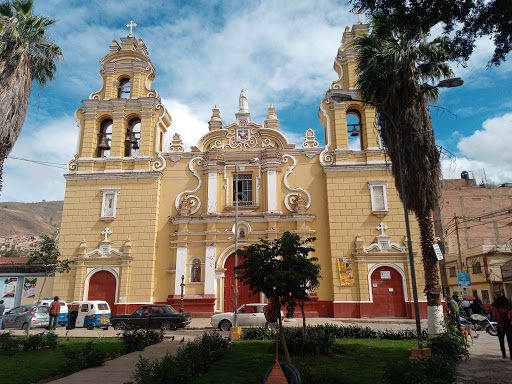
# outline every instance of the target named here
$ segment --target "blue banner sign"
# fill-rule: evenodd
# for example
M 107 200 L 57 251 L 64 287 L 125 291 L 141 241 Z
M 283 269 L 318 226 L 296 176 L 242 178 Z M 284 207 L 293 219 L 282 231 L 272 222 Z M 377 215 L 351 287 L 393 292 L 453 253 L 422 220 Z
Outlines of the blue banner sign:
M 458 286 L 462 288 L 467 288 L 471 287 L 470 276 L 470 274 L 468 273 L 459 273 L 457 274 L 458 278 Z

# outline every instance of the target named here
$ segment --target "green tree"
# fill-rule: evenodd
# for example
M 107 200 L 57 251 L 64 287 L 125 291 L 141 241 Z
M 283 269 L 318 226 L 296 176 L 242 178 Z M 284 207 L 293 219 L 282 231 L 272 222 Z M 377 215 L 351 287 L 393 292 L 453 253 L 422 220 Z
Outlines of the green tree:
M 351 4 L 357 9 L 370 13 L 383 13 L 390 16 L 390 20 L 393 30 L 397 28 L 405 31 L 412 36 L 417 36 L 419 31 L 428 31 L 438 24 L 442 26 L 444 35 L 448 37 L 447 41 L 451 48 L 450 58 L 456 60 L 463 61 L 467 60 L 473 51 L 475 39 L 482 36 L 488 36 L 494 41 L 495 51 L 488 64 L 498 66 L 512 49 L 512 7 L 509 0 L 418 0 L 414 1 L 402 0 L 350 0 Z
M 407 30 L 393 29 L 390 17 L 382 14 L 374 14 L 371 19 L 372 29 L 371 34 L 357 39 L 354 45 L 358 51 L 358 84 L 362 99 L 376 105 L 379 116 L 382 138 L 392 163 L 392 173 L 395 179 L 395 185 L 403 202 L 405 196 L 408 209 L 414 212 L 419 226 L 423 264 L 426 283 L 425 289 L 429 310 L 429 333 L 440 333 L 442 325 L 442 310 L 440 298 L 441 288 L 438 271 L 437 258 L 433 249 L 434 237 L 432 211 L 439 198 L 440 162 L 427 101 L 436 99 L 438 95 L 437 89 L 422 84 L 424 83 L 452 75 L 452 71 L 446 61 L 450 54 L 446 38 L 440 37 L 428 42 L 426 32 L 412 37 Z M 402 188 L 400 167 L 402 170 L 404 188 Z
M 42 88 L 47 81 L 53 79 L 56 68 L 55 62 L 62 59 L 62 52 L 60 48 L 48 40 L 45 29 L 56 21 L 42 17 L 32 15 L 34 0 L 8 0 L 0 5 L 0 144 L 0 192 L 2 184 L 2 174 L 4 161 L 12 149 L 21 131 L 26 116 L 31 89 L 31 84 L 34 79 Z
M 10 250 L 4 253 L 3 257 L 18 257 L 20 256 L 19 252 L 18 252 L 14 250 Z
M 39 295 L 38 300 L 39 301 L 48 276 L 55 273 L 65 273 L 69 272 L 73 261 L 66 259 L 60 259 L 61 254 L 57 247 L 54 239 L 47 235 L 40 236 L 43 240 L 38 251 L 32 252 L 28 261 L 27 264 L 35 264 L 42 265 L 45 270 L 45 274 Z
M 296 301 L 301 305 L 302 310 L 305 301 L 309 301 L 308 290 L 318 287 L 319 283 L 320 266 L 316 264 L 317 258 L 313 257 L 309 258 L 309 253 L 316 251 L 307 245 L 316 239 L 311 237 L 301 242 L 299 236 L 286 231 L 280 238 L 273 241 L 263 239 L 258 243 L 236 251 L 243 257 L 243 263 L 236 268 L 238 279 L 242 281 L 244 285 L 248 285 L 253 294 L 264 293 L 268 299 L 277 299 L 280 306 L 290 305 L 294 306 Z M 279 330 L 286 360 L 290 363 L 290 358 L 285 339 L 281 316 L 279 316 Z M 304 321 L 305 319 L 304 312 L 302 311 Z

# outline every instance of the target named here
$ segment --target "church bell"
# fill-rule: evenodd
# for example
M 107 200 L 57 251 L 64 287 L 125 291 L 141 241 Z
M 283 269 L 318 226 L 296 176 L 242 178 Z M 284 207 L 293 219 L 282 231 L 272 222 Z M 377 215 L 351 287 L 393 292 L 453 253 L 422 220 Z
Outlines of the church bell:
M 359 133 L 356 127 L 354 127 L 351 133 L 351 136 L 354 137 L 360 136 L 359 135 Z
M 108 140 L 106 136 L 102 136 L 99 144 L 98 149 L 103 150 L 110 150 L 111 148 L 108 143 Z

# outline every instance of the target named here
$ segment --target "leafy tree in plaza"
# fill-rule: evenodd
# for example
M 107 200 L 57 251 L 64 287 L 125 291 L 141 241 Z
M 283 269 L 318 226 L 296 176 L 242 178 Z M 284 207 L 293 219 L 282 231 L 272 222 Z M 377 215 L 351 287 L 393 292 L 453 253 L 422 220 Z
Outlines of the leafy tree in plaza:
M 0 4 L 0 160 L 0 192 L 2 184 L 2 174 L 4 161 L 12 149 L 21 131 L 26 116 L 31 89 L 32 81 L 37 81 L 42 88 L 48 81 L 53 79 L 56 68 L 56 61 L 62 59 L 62 51 L 58 46 L 47 40 L 46 28 L 56 22 L 44 17 L 32 15 L 34 0 L 9 0 Z
M 27 263 L 30 264 L 35 264 L 43 266 L 45 271 L 45 275 L 43 280 L 43 284 L 41 287 L 38 299 L 39 302 L 47 277 L 55 273 L 65 273 L 69 272 L 73 261 L 66 259 L 60 259 L 61 254 L 57 247 L 54 239 L 47 235 L 40 236 L 43 240 L 40 245 L 40 249 L 38 251 L 32 252 Z
M 304 302 L 310 301 L 308 291 L 318 287 L 320 276 L 320 266 L 316 264 L 317 258 L 308 256 L 314 249 L 308 246 L 315 238 L 308 238 L 302 241 L 299 236 L 286 231 L 281 237 L 273 241 L 263 239 L 258 243 L 238 250 L 238 254 L 243 257 L 243 263 L 236 268 L 238 279 L 242 281 L 244 285 L 248 285 L 253 294 L 264 293 L 269 299 L 277 299 L 280 306 L 294 305 L 297 301 L 301 307 L 305 328 Z M 281 317 L 279 316 L 279 329 L 286 360 L 290 363 L 290 358 L 284 336 Z
M 382 138 L 392 163 L 392 173 L 395 179 L 395 185 L 403 202 L 405 196 L 408 209 L 414 212 L 420 229 L 421 246 L 426 284 L 425 288 L 429 310 L 429 333 L 438 333 L 442 330 L 443 316 L 441 301 L 441 287 L 438 270 L 437 258 L 433 249 L 434 237 L 432 211 L 439 197 L 440 161 L 429 111 L 427 107 L 427 101 L 436 99 L 438 95 L 437 89 L 422 84 L 452 75 L 452 71 L 447 62 L 451 52 L 447 43 L 447 38 L 439 37 L 427 42 L 428 33 L 419 33 L 413 37 L 407 29 L 400 29 L 393 26 L 392 18 L 383 14 L 374 14 L 371 18 L 372 31 L 370 35 L 358 38 L 355 43 L 358 57 L 358 84 L 362 98 L 378 108 Z M 401 169 L 405 188 L 402 188 L 400 167 Z
M 401 30 L 413 37 L 422 31 L 428 31 L 436 25 L 441 24 L 445 36 L 449 37 L 447 42 L 451 48 L 450 59 L 466 61 L 473 51 L 475 39 L 482 36 L 488 36 L 494 41 L 495 51 L 488 64 L 497 66 L 504 61 L 506 56 L 512 50 L 512 8 L 510 0 L 419 0 L 412 1 L 405 0 L 349 0 L 355 8 L 368 13 L 381 13 L 389 15 L 392 28 Z

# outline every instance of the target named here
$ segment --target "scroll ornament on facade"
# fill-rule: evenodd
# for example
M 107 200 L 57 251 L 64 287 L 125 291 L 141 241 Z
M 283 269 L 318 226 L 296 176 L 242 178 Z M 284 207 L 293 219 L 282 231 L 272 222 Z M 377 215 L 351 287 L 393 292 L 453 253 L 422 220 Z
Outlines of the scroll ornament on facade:
M 201 188 L 202 184 L 202 180 L 198 172 L 193 167 L 194 162 L 198 161 L 197 162 L 198 165 L 202 165 L 202 158 L 196 157 L 191 159 L 189 163 L 189 170 L 191 171 L 198 181 L 198 184 L 196 188 L 192 190 L 187 190 L 180 193 L 177 197 L 175 201 L 175 207 L 177 211 L 181 215 L 186 216 L 191 215 L 197 212 L 201 206 L 201 201 L 199 197 L 194 194 Z
M 172 138 L 171 143 L 169 147 L 169 151 L 172 152 L 184 152 L 183 143 L 182 138 L 181 140 L 181 135 L 177 133 L 175 133 Z
M 318 148 L 319 144 L 313 130 L 312 129 L 308 129 L 305 136 L 304 141 L 302 145 L 302 148 L 308 149 L 313 148 Z
M 296 165 L 296 161 L 294 157 L 290 155 L 286 154 L 283 157 L 283 163 L 287 163 L 288 159 L 292 161 L 292 165 L 291 165 L 286 173 L 283 178 L 283 182 L 286 188 L 292 192 L 285 196 L 284 203 L 287 209 L 291 212 L 300 213 L 305 211 L 310 208 L 311 202 L 311 197 L 308 191 L 302 188 L 293 188 L 289 186 L 287 178 L 292 172 Z

